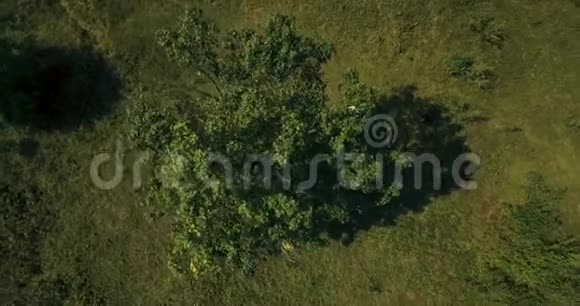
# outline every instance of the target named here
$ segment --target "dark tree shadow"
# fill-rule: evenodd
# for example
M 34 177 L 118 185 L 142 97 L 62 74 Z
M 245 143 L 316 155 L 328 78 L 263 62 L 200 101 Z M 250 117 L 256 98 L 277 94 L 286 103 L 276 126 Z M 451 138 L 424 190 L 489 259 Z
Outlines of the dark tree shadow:
M 102 56 L 90 49 L 70 49 L 57 47 L 41 48 L 31 45 L 12 45 L 0 40 L 0 68 L 2 75 L 0 82 L 0 114 L 4 122 L 13 126 L 28 127 L 45 131 L 62 130 L 66 131 L 89 125 L 113 111 L 120 98 L 121 83 L 114 71 Z
M 409 212 L 420 212 L 428 205 L 433 197 L 446 195 L 460 188 L 452 178 L 452 165 L 459 156 L 470 151 L 467 145 L 462 126 L 454 121 L 449 111 L 440 103 L 431 99 L 417 96 L 415 86 L 405 86 L 394 90 L 394 94 L 384 98 L 384 102 L 375 110 L 375 114 L 392 114 L 398 125 L 399 135 L 397 145 L 409 145 L 409 151 L 420 157 L 423 153 L 429 153 L 436 157 L 440 162 L 441 167 L 440 186 L 436 186 L 433 174 L 433 167 L 428 163 L 415 163 L 409 168 L 403 169 L 403 186 L 398 197 L 390 201 L 387 205 L 378 207 L 374 204 L 380 199 L 381 194 L 364 194 L 359 191 L 339 190 L 325 196 L 341 197 L 346 204 L 357 208 L 352 210 L 347 224 L 331 225 L 326 229 L 332 238 L 341 240 L 345 244 L 352 242 L 356 233 L 363 230 L 367 230 L 374 226 L 387 226 L 395 224 L 398 217 Z M 385 186 L 394 183 L 395 165 L 385 165 Z M 415 188 L 416 168 L 421 167 L 421 178 L 419 188 Z M 471 178 L 462 171 L 467 164 L 461 164 L 459 175 L 467 181 Z M 418 126 L 414 124 L 405 125 L 406 122 L 421 122 Z

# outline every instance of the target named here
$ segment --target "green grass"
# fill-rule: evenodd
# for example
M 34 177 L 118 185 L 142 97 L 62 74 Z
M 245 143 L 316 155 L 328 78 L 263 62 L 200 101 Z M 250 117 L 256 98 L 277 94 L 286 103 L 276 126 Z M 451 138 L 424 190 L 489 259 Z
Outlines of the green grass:
M 483 167 L 476 177 L 480 188 L 433 199 L 422 212 L 401 216 L 393 226 L 372 229 L 357 234 L 354 243 L 302 248 L 289 255 L 274 256 L 260 265 L 253 275 L 224 274 L 194 283 L 173 275 L 167 268 L 169 245 L 169 222 L 149 222 L 140 204 L 144 195 L 131 189 L 130 179 L 113 191 L 99 191 L 90 183 L 89 163 L 96 154 L 115 151 L 115 141 L 125 134 L 124 113 L 126 105 L 121 103 L 109 117 L 76 131 L 43 132 L 20 129 L 0 132 L 3 180 L 22 186 L 37 185 L 43 192 L 43 199 L 58 218 L 56 230 L 39 245 L 39 258 L 46 275 L 34 281 L 54 286 L 62 281 L 72 287 L 71 304 L 90 300 L 118 304 L 198 303 L 203 304 L 352 304 L 363 305 L 449 303 L 483 304 L 490 297 L 466 280 L 485 272 L 487 259 L 499 254 L 505 246 L 500 230 L 511 210 L 509 203 L 521 203 L 525 197 L 523 186 L 530 171 L 543 173 L 550 185 L 568 189 L 562 203 L 563 229 L 576 237 L 580 232 L 580 158 L 580 138 L 573 118 L 580 118 L 580 72 L 579 10 L 573 1 L 406 1 L 297 1 L 170 1 L 142 0 L 122 5 L 103 0 L 89 13 L 91 23 L 83 26 L 62 9 L 47 7 L 30 10 L 20 27 L 3 31 L 10 37 L 25 37 L 45 46 L 76 47 L 89 44 L 106 56 L 124 81 L 126 93 L 139 84 L 158 99 L 175 88 L 193 88 L 190 74 L 171 65 L 154 42 L 154 30 L 172 25 L 184 6 L 200 5 L 223 27 L 263 25 L 276 12 L 294 15 L 302 31 L 332 42 L 337 53 L 325 69 L 330 99 L 337 98 L 338 82 L 347 68 L 357 68 L 364 82 L 384 88 L 415 84 L 421 96 L 431 97 L 464 113 L 462 105 L 486 120 L 464 120 L 469 147 L 483 158 Z M 448 75 L 446 60 L 456 54 L 468 54 L 494 68 L 495 86 L 489 91 Z M 31 157 L 21 156 L 18 144 L 24 137 L 38 141 L 38 153 Z M 492 18 L 495 25 L 473 31 L 470 26 Z M 501 48 L 485 41 L 495 41 L 501 29 Z M 0 4 L 0 13 L 11 6 L 7 2 Z

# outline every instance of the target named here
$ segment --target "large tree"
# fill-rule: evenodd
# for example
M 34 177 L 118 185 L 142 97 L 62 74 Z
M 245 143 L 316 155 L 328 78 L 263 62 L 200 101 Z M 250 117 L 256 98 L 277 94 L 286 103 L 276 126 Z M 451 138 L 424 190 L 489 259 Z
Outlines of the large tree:
M 400 101 L 389 100 L 387 94 L 361 83 L 355 71 L 347 72 L 341 88 L 342 100 L 329 103 L 320 67 L 332 57 L 331 45 L 298 35 L 293 18 L 275 15 L 263 33 L 251 30 L 233 31 L 223 34 L 198 11 L 188 11 L 176 27 L 158 32 L 159 43 L 176 64 L 206 80 L 209 85 L 208 93 L 191 100 L 159 104 L 148 103 L 147 93 L 137 94 L 129 115 L 133 126 L 131 138 L 140 149 L 150 152 L 150 160 L 158 172 L 144 185 L 149 194 L 148 203 L 157 213 L 174 217 L 174 234 L 173 267 L 182 272 L 189 269 L 194 275 L 227 266 L 249 270 L 262 255 L 292 249 L 294 245 L 315 240 L 332 226 L 347 224 L 375 207 L 388 205 L 399 192 L 399 185 L 390 183 L 375 184 L 377 164 L 374 157 L 381 153 L 383 165 L 394 165 L 401 151 L 418 151 L 427 136 L 418 126 L 422 121 L 420 110 L 398 107 Z M 381 111 L 396 111 L 405 141 L 378 146 L 366 143 L 363 128 L 366 120 Z M 314 186 L 300 184 L 311 176 L 311 161 L 325 154 L 332 157 L 316 166 L 318 177 Z M 267 171 L 268 163 L 272 166 L 273 180 L 264 182 L 248 175 Z M 340 159 L 340 152 L 358 153 L 342 168 Z M 393 127 L 384 127 L 383 133 L 393 133 Z M 227 172 L 227 163 L 231 163 L 233 174 Z

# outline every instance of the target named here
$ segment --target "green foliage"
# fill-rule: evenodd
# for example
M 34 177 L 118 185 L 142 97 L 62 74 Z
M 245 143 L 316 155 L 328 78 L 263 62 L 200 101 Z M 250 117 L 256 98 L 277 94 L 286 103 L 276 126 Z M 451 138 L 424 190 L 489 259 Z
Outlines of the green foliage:
M 448 74 L 453 77 L 467 80 L 474 83 L 480 88 L 485 89 L 489 89 L 493 86 L 493 82 L 495 78 L 495 75 L 492 69 L 484 64 L 477 62 L 473 57 L 460 55 L 454 55 L 447 60 L 446 65 Z
M 215 50 L 217 46 L 217 37 L 216 39 L 217 30 L 216 26 L 207 22 L 203 17 L 201 11 L 189 11 L 180 21 L 179 27 L 176 31 L 165 30 L 161 30 L 157 33 L 159 44 L 166 49 L 167 53 L 171 59 L 182 65 L 192 66 L 208 77 L 218 74 L 220 70 L 219 64 L 216 57 Z
M 376 162 L 366 158 L 353 161 L 344 177 L 360 188 L 346 191 L 341 188 L 334 159 L 319 167 L 319 182 L 313 189 L 295 193 L 297 183 L 310 177 L 308 161 L 318 153 L 332 155 L 344 145 L 353 153 L 372 153 L 376 151 L 365 144 L 362 129 L 365 118 L 370 117 L 380 104 L 385 104 L 386 95 L 361 83 L 356 72 L 349 72 L 343 85 L 343 102 L 330 109 L 324 92 L 325 86 L 321 76 L 321 66 L 330 58 L 332 47 L 298 35 L 292 18 L 278 15 L 272 19 L 263 34 L 250 30 L 232 31 L 224 36 L 219 36 L 216 27 L 204 18 L 200 11 L 189 11 L 180 21 L 176 29 L 158 31 L 159 42 L 170 58 L 183 67 L 193 69 L 206 77 L 215 89 L 214 94 L 201 97 L 194 101 L 195 114 L 179 110 L 187 109 L 192 101 L 182 101 L 164 109 L 149 107 L 144 94 L 136 97 L 129 114 L 133 126 L 132 139 L 139 148 L 150 151 L 152 162 L 158 170 L 148 185 L 150 207 L 155 207 L 158 215 L 175 216 L 173 257 L 172 266 L 179 271 L 189 270 L 195 275 L 229 266 L 247 271 L 264 255 L 290 249 L 295 245 L 316 240 L 319 232 L 333 224 L 345 224 L 352 221 L 352 216 L 363 214 L 371 208 L 388 204 L 398 194 L 395 185 L 377 191 L 366 187 L 375 177 Z M 271 154 L 271 163 L 274 175 L 271 188 L 263 188 L 262 184 L 247 178 L 241 170 L 248 164 L 253 174 L 264 170 L 264 165 L 245 163 L 249 155 L 262 153 Z M 219 153 L 229 159 L 235 170 L 230 187 L 221 165 L 207 165 L 212 153 Z M 289 164 L 293 184 L 289 190 L 280 175 Z M 397 147 L 384 152 L 393 155 Z M 348 106 L 356 106 L 357 112 L 350 111 Z
M 563 192 L 548 187 L 542 177 L 538 174 L 531 174 L 526 189 L 526 197 L 525 202 L 512 208 L 507 220 L 507 225 L 503 230 L 503 238 L 507 248 L 498 256 L 490 260 L 490 267 L 488 285 L 490 291 L 494 294 L 500 294 L 502 300 L 508 301 L 510 304 L 539 305 L 558 303 L 571 304 L 578 289 L 580 267 L 576 259 L 580 251 L 580 244 L 577 238 L 569 236 L 562 232 L 561 225 L 557 211 L 557 206 L 562 199 Z
M 467 77 L 471 75 L 473 71 L 473 68 L 476 62 L 474 58 L 467 56 L 458 55 L 454 55 L 448 59 L 447 64 L 446 62 L 447 67 L 447 71 L 451 76 L 456 77 Z

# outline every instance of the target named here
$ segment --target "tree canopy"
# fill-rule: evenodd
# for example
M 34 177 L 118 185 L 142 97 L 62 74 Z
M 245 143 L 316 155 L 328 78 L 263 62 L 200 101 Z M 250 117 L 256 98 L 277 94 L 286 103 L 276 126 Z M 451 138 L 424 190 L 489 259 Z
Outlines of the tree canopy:
M 155 208 L 156 214 L 174 217 L 174 245 L 172 265 L 177 271 L 191 271 L 194 275 L 224 267 L 251 270 L 259 258 L 266 254 L 291 250 L 295 245 L 316 241 L 331 227 L 347 224 L 376 207 L 388 206 L 399 194 L 400 186 L 392 182 L 375 184 L 377 168 L 396 165 L 402 152 L 420 152 L 431 137 L 432 131 L 421 126 L 426 110 L 416 106 L 401 108 L 399 99 L 388 99 L 390 94 L 361 83 L 357 71 L 348 71 L 340 88 L 342 100 L 330 102 L 326 94 L 321 69 L 333 53 L 330 44 L 299 35 L 293 18 L 279 15 L 272 18 L 264 31 L 236 30 L 223 34 L 198 11 L 188 11 L 179 21 L 176 28 L 158 30 L 158 42 L 174 63 L 201 76 L 211 84 L 212 93 L 162 107 L 149 103 L 146 92 L 136 93 L 130 112 L 132 125 L 131 139 L 139 149 L 147 150 L 156 174 L 149 179 L 145 187 L 148 193 L 148 206 Z M 389 112 L 397 116 L 404 140 L 384 147 L 375 147 L 366 142 L 363 129 L 366 120 L 374 115 Z M 300 184 L 312 176 L 311 161 L 317 156 L 324 156 L 316 166 L 317 179 L 314 185 L 304 189 Z M 355 153 L 344 168 L 341 164 L 340 152 Z M 257 179 L 260 173 L 267 175 L 270 165 L 273 175 L 269 182 Z M 375 156 L 379 156 L 381 166 L 377 166 Z

